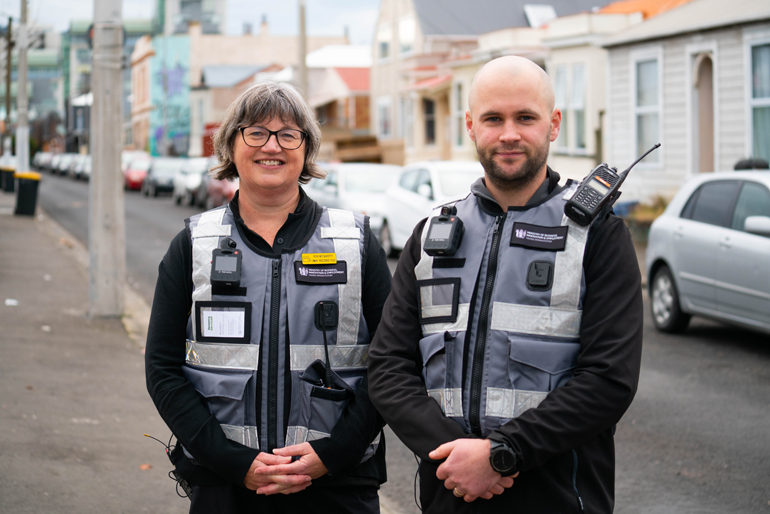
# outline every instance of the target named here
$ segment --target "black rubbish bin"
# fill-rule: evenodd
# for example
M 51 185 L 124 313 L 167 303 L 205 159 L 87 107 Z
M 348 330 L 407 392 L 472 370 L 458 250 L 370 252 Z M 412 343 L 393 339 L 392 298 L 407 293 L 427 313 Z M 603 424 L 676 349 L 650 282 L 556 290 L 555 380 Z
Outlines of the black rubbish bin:
M 37 197 L 37 192 L 41 174 L 36 172 L 21 172 L 14 175 L 19 184 L 16 202 L 16 206 L 14 214 L 19 215 L 26 215 L 33 216 L 35 213 Z
M 10 167 L 4 166 L 0 168 L 0 173 L 2 173 L 2 187 L 3 191 L 12 193 L 15 191 L 14 182 L 14 177 L 15 167 Z

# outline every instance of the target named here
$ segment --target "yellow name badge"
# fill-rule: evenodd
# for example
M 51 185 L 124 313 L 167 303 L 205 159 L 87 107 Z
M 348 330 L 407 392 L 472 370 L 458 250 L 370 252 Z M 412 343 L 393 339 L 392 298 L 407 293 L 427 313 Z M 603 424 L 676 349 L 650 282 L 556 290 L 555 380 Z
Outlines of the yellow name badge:
M 302 265 L 327 264 L 336 264 L 337 262 L 336 253 L 318 253 L 314 254 L 302 254 Z

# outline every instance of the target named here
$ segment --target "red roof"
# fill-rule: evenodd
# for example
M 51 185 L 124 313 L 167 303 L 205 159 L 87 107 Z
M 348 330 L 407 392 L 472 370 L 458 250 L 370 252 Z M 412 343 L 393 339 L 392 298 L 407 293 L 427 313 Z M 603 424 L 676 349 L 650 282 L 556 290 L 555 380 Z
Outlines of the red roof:
M 340 77 L 351 91 L 369 91 L 370 87 L 370 68 L 335 68 L 335 70 Z
M 447 82 L 451 80 L 451 75 L 446 75 L 444 76 L 434 77 L 427 79 L 422 80 L 415 83 L 408 87 L 407 90 L 423 90 L 430 89 L 435 87 L 440 86 Z
M 645 19 L 652 17 L 691 1 L 692 0 L 621 0 L 612 3 L 600 9 L 600 13 L 623 13 L 642 12 Z

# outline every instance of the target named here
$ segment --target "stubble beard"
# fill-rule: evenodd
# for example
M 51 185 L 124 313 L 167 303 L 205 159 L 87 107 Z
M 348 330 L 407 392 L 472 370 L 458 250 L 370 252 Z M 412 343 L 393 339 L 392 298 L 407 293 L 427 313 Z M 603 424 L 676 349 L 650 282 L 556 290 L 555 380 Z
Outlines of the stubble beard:
M 521 150 L 519 146 L 512 147 L 482 148 L 477 147 L 477 153 L 487 178 L 495 188 L 501 191 L 509 191 L 525 187 L 538 178 L 539 172 L 547 162 L 550 140 L 546 139 L 543 145 L 530 150 L 524 149 L 526 157 L 525 161 L 520 165 L 518 170 L 512 172 L 506 172 L 494 158 L 496 151 Z

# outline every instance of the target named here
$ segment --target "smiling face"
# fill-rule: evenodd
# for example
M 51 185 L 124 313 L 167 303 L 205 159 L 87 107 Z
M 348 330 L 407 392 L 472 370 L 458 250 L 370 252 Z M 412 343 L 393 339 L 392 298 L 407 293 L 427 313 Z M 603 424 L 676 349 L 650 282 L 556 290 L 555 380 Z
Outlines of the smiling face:
M 553 107 L 553 95 L 550 82 L 544 72 L 532 62 L 522 58 L 507 57 L 498 59 L 487 64 L 477 75 L 472 86 L 469 103 L 470 109 L 466 114 L 466 125 L 471 139 L 475 142 L 480 161 L 485 169 L 488 185 L 502 191 L 509 191 L 539 185 L 545 177 L 546 165 L 550 142 L 555 140 L 560 128 L 561 112 Z
M 235 137 L 233 148 L 233 161 L 237 169 L 240 180 L 240 197 L 255 198 L 261 196 L 283 194 L 299 188 L 299 178 L 305 162 L 305 141 L 296 150 L 286 150 L 279 145 L 275 135 L 271 136 L 265 145 L 257 148 L 246 145 L 240 132 Z M 301 130 L 296 124 L 291 121 L 275 117 L 269 120 L 252 124 L 273 131 L 285 129 L 292 129 Z

